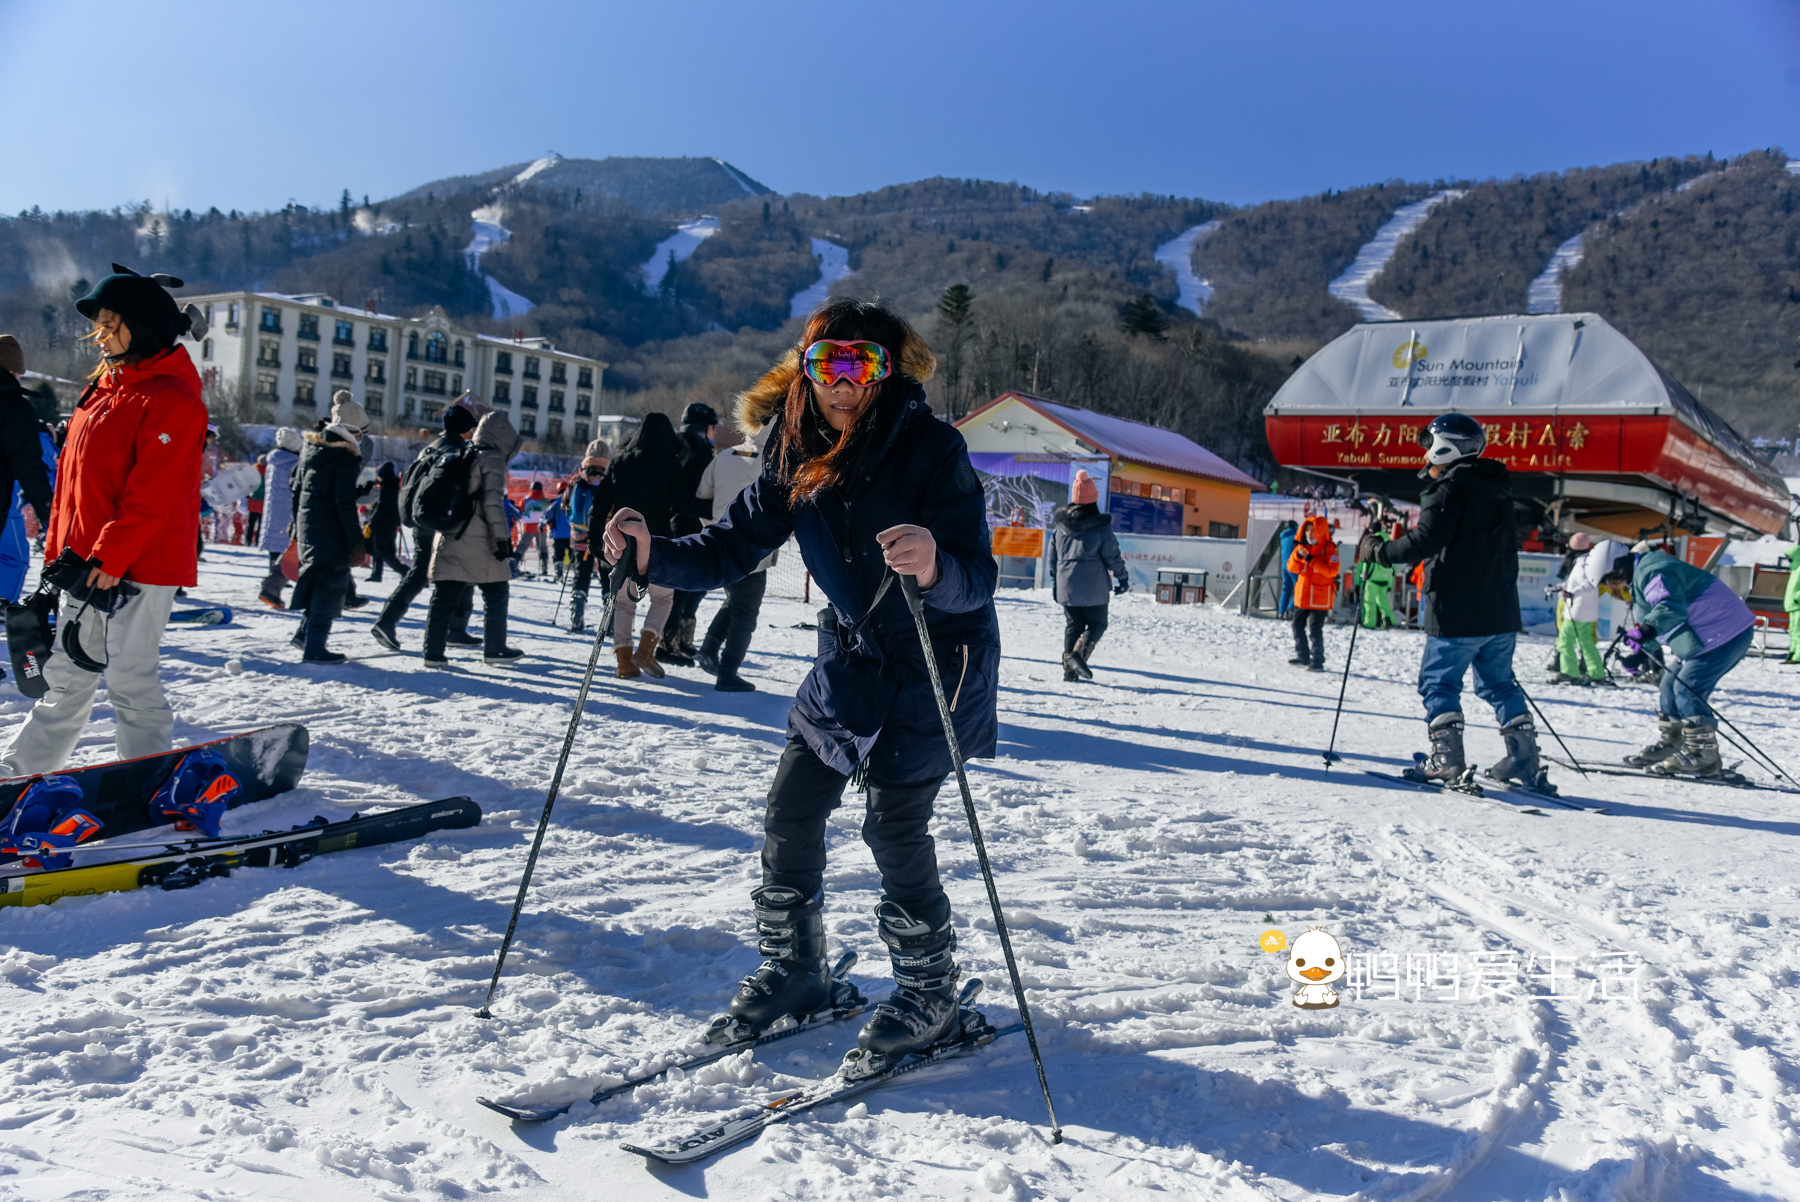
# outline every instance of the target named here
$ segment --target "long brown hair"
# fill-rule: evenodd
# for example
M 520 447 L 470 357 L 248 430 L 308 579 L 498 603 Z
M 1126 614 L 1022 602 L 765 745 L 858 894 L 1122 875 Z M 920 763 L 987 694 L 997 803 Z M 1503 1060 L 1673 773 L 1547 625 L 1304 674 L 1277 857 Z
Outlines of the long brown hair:
M 893 371 L 874 387 L 874 392 L 851 426 L 840 433 L 831 429 L 816 407 L 813 383 L 801 370 L 788 387 L 777 460 L 790 487 L 790 504 L 808 500 L 845 480 L 875 424 L 875 414 L 885 400 L 919 383 L 902 369 L 902 356 L 909 339 L 918 340 L 905 319 L 878 302 L 835 297 L 812 311 L 797 347 L 803 356 L 805 348 L 822 339 L 872 341 L 886 348 Z

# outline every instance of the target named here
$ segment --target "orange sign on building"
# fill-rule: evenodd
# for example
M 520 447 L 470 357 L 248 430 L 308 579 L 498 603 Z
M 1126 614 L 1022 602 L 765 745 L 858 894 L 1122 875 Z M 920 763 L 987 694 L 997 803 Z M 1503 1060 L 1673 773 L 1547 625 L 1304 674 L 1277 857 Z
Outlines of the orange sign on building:
M 994 528 L 992 552 L 996 557 L 1043 558 L 1045 530 L 1037 528 L 1004 526 Z

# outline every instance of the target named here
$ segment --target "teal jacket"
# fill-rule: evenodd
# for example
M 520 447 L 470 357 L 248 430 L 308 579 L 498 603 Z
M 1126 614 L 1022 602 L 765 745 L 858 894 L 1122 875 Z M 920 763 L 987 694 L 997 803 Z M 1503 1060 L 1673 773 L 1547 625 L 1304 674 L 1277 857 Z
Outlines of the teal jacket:
M 1724 644 L 1754 625 L 1754 616 L 1744 602 L 1721 579 L 1663 552 L 1650 552 L 1639 556 L 1633 570 L 1633 607 L 1638 623 L 1652 626 L 1674 654 L 1686 661 Z

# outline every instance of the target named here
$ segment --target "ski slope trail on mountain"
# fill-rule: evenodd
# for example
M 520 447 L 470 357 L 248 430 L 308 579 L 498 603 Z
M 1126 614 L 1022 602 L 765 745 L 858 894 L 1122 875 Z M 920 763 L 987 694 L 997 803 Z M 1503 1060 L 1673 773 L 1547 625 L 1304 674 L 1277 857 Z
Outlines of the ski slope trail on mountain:
M 1196 274 L 1193 261 L 1195 252 L 1221 225 L 1217 219 L 1190 228 L 1177 237 L 1156 247 L 1154 253 L 1155 260 L 1173 271 L 1178 281 L 1178 305 L 1200 315 L 1213 290 L 1210 282 Z
M 1362 322 L 1400 320 L 1400 314 L 1372 299 L 1368 293 L 1369 286 L 1391 260 L 1401 241 L 1421 225 L 1437 205 L 1464 195 L 1462 190 L 1446 189 L 1397 209 L 1393 215 L 1359 251 L 1350 266 L 1327 286 L 1331 295 L 1355 308 Z
M 852 1021 L 656 1081 L 592 1106 L 593 1091 L 661 1064 L 715 1014 L 756 959 L 749 906 L 763 807 L 793 693 L 815 654 L 814 602 L 769 598 L 744 670 L 759 692 L 720 695 L 699 674 L 671 668 L 665 681 L 597 679 L 490 1022 L 476 1018 L 590 644 L 553 624 L 554 581 L 516 580 L 510 638 L 529 658 L 504 670 L 451 648 L 451 670 L 427 670 L 412 653 L 324 669 L 295 663 L 292 615 L 243 606 L 233 625 L 168 631 L 163 669 L 185 741 L 290 720 L 311 730 L 310 764 L 296 791 L 228 813 L 228 835 L 466 793 L 486 811 L 479 827 L 203 882 L 0 911 L 0 1199 L 448 1199 L 671 1198 L 1745 1199 L 1800 1194 L 1795 1086 L 1800 1026 L 1790 949 L 1800 943 L 1799 820 L 1785 796 L 1552 771 L 1564 793 L 1612 812 L 1533 815 L 1381 781 L 1425 744 L 1414 687 L 1421 635 L 1362 631 L 1336 743 L 1346 762 L 1322 764 L 1348 630 L 1327 628 L 1327 674 L 1290 668 L 1286 625 L 1132 595 L 1115 601 L 1090 684 L 1061 680 L 1062 613 L 1041 593 L 1003 592 L 1000 757 L 970 765 L 972 783 L 1067 1143 L 1051 1145 L 1026 1044 L 1013 1038 L 783 1124 L 699 1166 L 653 1169 L 618 1145 L 656 1146 L 831 1073 L 856 1037 Z M 832 953 L 859 952 L 851 979 L 877 1000 L 892 986 L 871 915 L 879 889 L 854 790 L 831 819 L 825 906 Z M 1536 686 L 1548 640 L 1521 639 L 1520 676 L 1577 755 L 1614 762 L 1652 733 L 1653 692 Z M 988 981 L 981 1005 L 996 1026 L 1018 1019 L 954 783 L 932 824 L 958 923 L 962 972 Z M 1754 659 L 1727 676 L 1716 697 L 1734 723 L 1792 769 L 1800 765 L 1792 698 L 1800 673 Z M 1296 1009 L 1285 956 L 1259 950 L 1266 930 L 1294 938 L 1313 926 L 1334 934 L 1354 970 L 1333 1010 Z M 208 546 L 195 596 L 235 603 L 251 596 L 267 566 L 262 554 Z M 1469 754 L 1485 764 L 1502 754 L 1490 713 L 1469 696 Z M 511 1125 L 475 1098 L 572 1109 L 540 1126 Z M 110 757 L 113 714 L 103 691 L 77 762 Z M 334 648 L 372 653 L 369 606 L 336 625 Z M 0 738 L 11 738 L 29 704 L 0 685 Z M 399 628 L 409 652 L 421 643 L 423 604 Z

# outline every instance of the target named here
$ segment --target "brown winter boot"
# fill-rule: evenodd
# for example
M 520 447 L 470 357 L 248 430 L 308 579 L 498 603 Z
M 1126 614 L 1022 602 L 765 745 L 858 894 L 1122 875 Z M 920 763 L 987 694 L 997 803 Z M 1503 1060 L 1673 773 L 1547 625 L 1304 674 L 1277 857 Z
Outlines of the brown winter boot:
M 628 646 L 615 647 L 615 653 L 617 660 L 617 677 L 621 679 L 637 679 L 641 674 L 634 661 L 632 649 Z
M 643 672 L 658 680 L 665 677 L 665 671 L 655 657 L 655 651 L 660 639 L 659 633 L 652 630 L 646 630 L 641 633 L 639 644 L 635 654 L 631 656 L 632 662 Z

